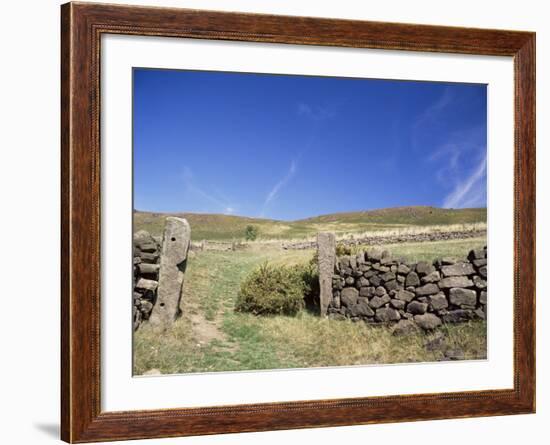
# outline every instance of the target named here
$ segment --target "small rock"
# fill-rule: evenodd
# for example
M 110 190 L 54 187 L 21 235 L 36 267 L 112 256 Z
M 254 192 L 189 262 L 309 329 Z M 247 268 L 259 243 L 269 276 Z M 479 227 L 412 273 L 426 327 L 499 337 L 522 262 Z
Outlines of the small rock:
M 474 312 L 475 315 L 480 319 L 486 319 L 486 315 L 483 309 L 481 308 L 477 308 Z
M 363 276 L 366 278 L 370 278 L 375 275 L 376 275 L 376 272 L 373 270 L 368 270 L 364 272 Z M 364 266 L 367 267 L 371 267 L 369 266 Z
M 141 252 L 139 256 L 144 263 L 149 263 L 153 264 L 157 262 L 159 258 L 159 254 L 155 253 Z
M 472 262 L 474 265 L 475 266 L 479 268 L 479 267 L 487 265 L 487 259 L 475 259 L 477 260 L 473 260 Z
M 372 298 L 369 302 L 369 306 L 374 309 L 375 309 L 379 308 L 390 302 L 391 298 L 390 299 L 389 295 L 386 294 L 380 297 L 376 296 Z
M 329 313 L 328 316 L 328 318 L 332 320 L 336 320 L 341 321 L 346 319 L 345 315 L 344 315 L 340 313 Z
M 430 299 L 430 305 L 433 310 L 436 311 L 447 308 L 448 306 L 448 302 L 443 292 L 440 292 L 436 294 L 429 297 Z
M 340 296 L 341 304 L 347 307 L 349 307 L 357 303 L 357 298 L 358 300 L 359 293 L 356 288 L 348 287 L 342 290 Z
M 145 275 L 157 275 L 159 271 L 161 265 L 157 264 L 142 263 L 138 265 L 140 273 L 140 274 Z
M 477 298 L 476 293 L 474 290 L 459 288 L 451 288 L 449 294 L 449 301 L 453 304 L 457 306 L 475 306 L 477 302 Z
M 479 273 L 483 278 L 487 278 L 487 266 L 483 266 L 478 269 Z
M 434 261 L 434 265 L 439 268 L 442 266 L 447 265 L 451 265 L 456 263 L 456 260 L 452 258 L 439 258 Z
M 417 272 L 419 276 L 425 276 L 430 274 L 435 271 L 435 269 L 433 265 L 429 263 L 424 261 L 419 261 L 416 267 L 416 272 Z
M 359 296 L 362 297 L 371 297 L 375 295 L 375 287 L 371 286 L 366 286 L 368 287 L 361 287 L 359 291 Z
M 400 320 L 401 317 L 398 311 L 392 308 L 381 308 L 376 310 L 376 319 L 381 322 L 387 323 L 387 322 Z
M 416 286 L 420 285 L 420 280 L 418 274 L 415 272 L 409 272 L 411 273 L 407 274 L 405 284 L 407 286 Z
M 400 336 L 409 335 L 416 333 L 419 331 L 418 327 L 413 321 L 409 320 L 404 320 L 402 319 L 396 323 L 393 327 L 391 331 L 392 335 L 396 336 Z
M 410 268 L 406 265 L 404 264 L 400 264 L 397 268 L 397 273 L 399 274 L 406 275 L 410 272 Z
M 473 311 L 469 310 L 461 309 L 457 309 L 455 310 L 449 311 L 441 317 L 444 323 L 456 323 L 463 322 L 471 320 L 474 316 Z
M 441 289 L 457 287 L 455 288 L 461 288 L 472 287 L 473 283 L 468 277 L 464 276 L 457 276 L 453 277 L 449 277 L 441 279 L 438 283 L 438 285 Z
M 139 290 L 155 292 L 158 287 L 158 282 L 154 280 L 144 279 L 146 278 L 140 278 L 137 283 L 136 285 L 136 289 Z
M 481 291 L 480 294 L 479 300 L 480 304 L 487 304 L 487 292 L 485 291 Z
M 429 283 L 422 286 L 416 288 L 416 295 L 418 296 L 435 294 L 439 292 L 439 286 L 433 283 Z
M 472 281 L 473 281 L 475 287 L 479 289 L 486 289 L 487 287 L 487 281 L 476 275 L 472 277 Z
M 384 286 L 389 293 L 389 291 L 398 290 L 400 287 L 396 280 L 392 280 L 385 283 Z
M 395 309 L 402 310 L 405 308 L 405 302 L 401 300 L 397 299 L 392 299 L 390 302 L 391 304 Z
M 421 315 L 415 315 L 414 318 L 415 322 L 424 330 L 432 330 L 436 328 L 442 324 L 441 320 L 435 315 L 430 313 L 426 313 Z
M 156 243 L 148 243 L 140 246 L 142 252 L 150 253 L 154 253 L 158 251 L 158 247 Z
M 428 306 L 428 304 L 419 302 L 417 301 L 413 301 L 407 305 L 407 311 L 414 315 L 420 315 L 426 313 Z
M 152 303 L 149 301 L 145 300 L 141 300 L 140 308 L 141 312 L 145 315 L 147 315 L 148 316 L 143 318 L 147 319 L 149 314 L 153 308 L 153 303 Z
M 364 317 L 368 316 L 370 317 L 374 316 L 374 312 L 369 306 L 367 303 L 359 303 L 350 307 L 349 310 L 350 315 L 354 317 Z
M 382 257 L 382 251 L 378 249 L 370 249 L 366 252 L 366 256 L 368 260 L 375 261 L 380 261 Z
M 470 263 L 462 262 L 451 265 L 442 267 L 441 270 L 444 277 L 465 276 L 474 274 L 475 272 L 472 265 Z
M 370 284 L 372 284 L 374 286 L 378 286 L 381 284 L 381 280 L 379 276 L 377 275 L 373 275 L 373 276 L 369 278 Z
M 482 259 L 486 258 L 486 250 L 484 249 L 474 249 L 469 252 L 468 257 L 469 260 Z
M 421 278 L 422 283 L 432 283 L 440 281 L 441 278 L 440 275 L 439 271 L 435 271 L 434 269 L 434 271 L 427 275 Z
M 407 290 L 399 290 L 396 295 L 396 298 L 403 301 L 408 302 L 412 301 L 414 299 L 415 295 L 414 293 Z

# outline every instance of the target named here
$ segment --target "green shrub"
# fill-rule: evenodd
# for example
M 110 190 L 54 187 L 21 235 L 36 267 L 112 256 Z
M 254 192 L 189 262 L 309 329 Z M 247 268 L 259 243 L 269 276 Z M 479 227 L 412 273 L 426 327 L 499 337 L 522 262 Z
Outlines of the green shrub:
M 255 241 L 258 235 L 258 228 L 255 226 L 251 225 L 247 225 L 246 229 L 245 230 L 245 239 L 248 241 Z
M 265 263 L 247 277 L 242 283 L 236 302 L 235 310 L 241 312 L 248 312 L 258 315 L 294 315 L 304 307 L 304 297 L 310 290 L 304 279 L 304 267 L 272 266 Z
M 319 305 L 319 296 L 320 292 L 318 266 L 318 257 L 317 252 L 315 254 L 307 264 L 296 266 L 296 271 L 300 276 L 304 284 L 305 290 L 304 299 L 305 307 L 312 312 L 318 313 Z

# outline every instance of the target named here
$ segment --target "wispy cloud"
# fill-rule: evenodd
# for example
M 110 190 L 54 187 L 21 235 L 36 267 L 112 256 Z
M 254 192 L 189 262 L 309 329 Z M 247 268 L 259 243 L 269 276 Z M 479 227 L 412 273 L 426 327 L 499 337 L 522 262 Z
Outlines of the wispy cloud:
M 457 208 L 474 207 L 484 205 L 486 202 L 486 176 L 487 158 L 486 155 L 482 159 L 464 180 L 458 182 L 455 186 L 452 192 L 447 195 L 444 200 L 443 207 L 450 208 Z
M 416 152 L 423 150 L 424 144 L 423 142 L 426 137 L 426 130 L 431 132 L 438 123 L 448 107 L 450 105 L 456 100 L 452 91 L 449 87 L 446 87 L 439 96 L 432 102 L 410 122 L 410 140 L 411 148 Z
M 294 176 L 296 174 L 298 165 L 296 160 L 292 160 L 288 169 L 285 175 L 275 184 L 267 195 L 263 203 L 262 209 L 260 215 L 262 217 L 264 217 L 268 207 L 271 202 L 276 199 L 281 190 L 285 187 Z
M 434 165 L 431 170 L 443 189 L 448 191 L 442 199 L 442 207 L 451 208 L 477 207 L 486 205 L 486 174 L 487 156 L 486 133 L 483 126 L 471 126 L 455 131 L 447 135 L 445 142 L 434 148 L 430 153 L 426 154 L 424 161 Z
M 412 127 L 417 128 L 421 126 L 430 122 L 439 116 L 442 111 L 449 105 L 452 103 L 455 98 L 450 88 L 445 88 L 445 89 L 439 98 L 438 98 L 420 114 L 414 122 Z
M 186 190 L 189 193 L 194 194 L 204 200 L 214 205 L 214 211 L 229 214 L 235 213 L 237 209 L 234 205 L 229 202 L 229 200 L 214 189 L 214 192 L 207 192 L 197 184 L 193 172 L 189 167 L 185 166 L 183 173 L 183 179 Z
M 297 111 L 298 115 L 306 117 L 314 121 L 322 121 L 331 118 L 335 116 L 335 112 L 327 108 L 313 106 L 306 103 L 300 102 L 297 106 Z

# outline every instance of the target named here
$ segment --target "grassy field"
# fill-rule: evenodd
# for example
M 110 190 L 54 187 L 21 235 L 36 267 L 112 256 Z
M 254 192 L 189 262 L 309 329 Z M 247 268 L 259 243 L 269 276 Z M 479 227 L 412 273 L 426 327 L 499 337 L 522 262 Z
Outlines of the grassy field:
M 356 212 L 338 213 L 294 221 L 280 221 L 267 219 L 243 217 L 232 215 L 185 213 L 177 213 L 171 214 L 144 212 L 138 211 L 134 212 L 134 231 L 145 229 L 153 235 L 161 235 L 164 224 L 164 218 L 171 215 L 185 217 L 190 223 L 192 230 L 192 237 L 193 241 L 208 240 L 228 241 L 244 239 L 246 225 L 254 225 L 259 229 L 259 239 L 278 239 L 282 240 L 306 238 L 313 236 L 320 231 L 329 231 L 339 234 L 357 233 L 392 229 L 397 230 L 413 226 L 418 227 L 427 226 L 472 224 L 486 222 L 486 208 L 462 209 L 445 209 L 421 206 L 415 206 Z
M 429 361 L 442 359 L 442 351 L 427 351 L 425 342 L 442 333 L 449 348 L 458 348 L 463 351 L 466 359 L 477 359 L 486 357 L 486 324 L 480 321 L 441 327 L 437 333 L 396 337 L 392 336 L 389 328 L 322 318 L 304 311 L 293 317 L 278 316 L 268 317 L 257 317 L 250 314 L 233 312 L 234 303 L 242 279 L 265 260 L 276 264 L 296 264 L 309 261 L 314 252 L 310 250 L 286 251 L 259 245 L 243 251 L 229 252 L 204 251 L 194 254 L 188 262 L 182 307 L 183 315 L 168 332 L 160 334 L 145 324 L 134 334 L 134 374 L 177 373 L 273 369 Z M 404 256 L 413 261 L 430 260 L 438 256 L 464 258 L 470 249 L 486 245 L 486 238 L 475 239 L 401 244 L 383 246 L 398 256 Z

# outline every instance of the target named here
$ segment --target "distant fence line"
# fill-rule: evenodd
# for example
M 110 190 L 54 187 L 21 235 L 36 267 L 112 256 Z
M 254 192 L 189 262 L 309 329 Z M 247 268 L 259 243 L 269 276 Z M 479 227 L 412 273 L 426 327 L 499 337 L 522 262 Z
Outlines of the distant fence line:
M 199 242 L 191 242 L 190 247 L 191 251 L 233 251 L 245 249 L 247 245 L 246 243 L 238 241 L 229 241 L 231 242 L 221 241 L 203 240 Z
M 486 236 L 486 229 L 481 230 L 463 230 L 444 232 L 431 232 L 407 234 L 389 234 L 376 235 L 374 234 L 365 236 L 344 238 L 336 241 L 339 244 L 346 246 L 369 245 L 373 245 L 394 244 L 410 242 L 419 242 L 440 241 L 456 239 L 466 239 Z M 298 250 L 313 249 L 317 249 L 317 240 L 283 243 L 283 249 Z
M 457 239 L 468 239 L 486 236 L 486 229 L 481 229 L 473 230 L 438 231 L 432 231 L 413 233 L 388 233 L 353 236 L 354 235 L 335 240 L 338 244 L 346 246 L 370 245 L 397 244 L 411 242 L 420 242 L 441 241 Z M 204 240 L 191 242 L 190 249 L 194 251 L 232 251 L 243 250 L 252 245 L 262 245 L 278 246 L 284 250 L 298 250 L 317 249 L 317 240 L 290 241 L 276 240 L 268 240 L 264 241 L 260 240 L 252 242 L 242 241 L 225 241 Z

